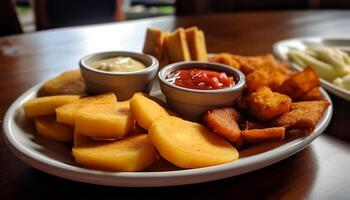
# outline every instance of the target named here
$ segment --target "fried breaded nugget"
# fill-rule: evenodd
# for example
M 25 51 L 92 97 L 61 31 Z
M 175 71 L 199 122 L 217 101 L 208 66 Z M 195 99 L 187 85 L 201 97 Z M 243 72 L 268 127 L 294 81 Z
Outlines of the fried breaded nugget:
M 201 61 L 205 62 L 208 60 L 207 57 L 207 53 L 206 48 L 205 39 L 203 31 L 197 29 L 199 28 L 196 27 L 186 28 L 185 30 L 187 42 L 190 51 L 191 57 L 191 59 L 195 61 Z
M 159 60 L 161 60 L 162 56 L 164 39 L 165 35 L 165 32 L 160 29 L 154 28 L 148 28 L 146 33 L 143 50 L 143 53 L 152 55 L 153 56 Z
M 255 92 L 261 87 L 270 85 L 269 84 L 269 80 L 270 82 L 269 76 L 267 73 L 261 70 L 256 70 L 250 73 L 246 76 L 246 84 L 248 92 Z
M 327 109 L 330 104 L 328 101 L 303 101 L 305 102 L 300 102 L 292 103 L 290 112 L 284 113 L 284 114 L 277 118 L 272 122 L 272 126 L 282 126 L 290 129 L 313 130 L 316 125 L 319 121 L 323 115 L 324 111 Z
M 321 99 L 321 94 L 320 89 L 317 85 L 317 87 L 315 87 L 309 91 L 303 94 L 298 100 L 302 101 L 306 101 L 319 100 Z
M 279 89 L 279 93 L 280 92 L 289 96 L 294 100 L 296 100 L 301 97 L 301 96 L 315 87 L 316 87 L 320 86 L 320 82 L 318 77 L 314 70 L 310 67 L 308 67 L 301 72 L 296 73 L 286 80 Z
M 86 93 L 86 86 L 83 78 L 79 69 L 76 70 L 68 71 L 67 71 L 54 78 L 50 79 L 43 84 L 41 91 L 40 90 L 41 95 L 49 96 L 54 95 L 82 95 Z
M 232 55 L 232 58 L 237 61 L 240 65 L 241 71 L 246 75 L 254 71 L 259 69 L 262 70 L 266 70 L 264 71 L 269 72 L 272 70 L 277 70 L 282 72 L 286 72 L 287 71 L 283 68 L 286 67 L 280 63 L 275 59 L 273 55 L 269 54 L 268 55 L 260 56 L 246 56 Z
M 212 110 L 207 112 L 204 117 L 203 119 L 205 124 L 214 132 L 224 137 L 233 143 L 236 147 L 240 147 L 243 145 L 243 141 L 241 135 L 241 131 L 239 127 L 238 122 L 240 118 L 240 114 L 233 108 L 227 107 L 225 108 L 214 109 Z
M 255 129 L 247 130 L 243 130 L 241 133 L 245 141 L 249 143 L 258 143 L 272 141 L 279 141 L 284 140 L 285 136 L 285 127 L 272 127 L 274 128 Z
M 189 50 L 189 48 L 187 42 L 185 31 L 183 28 L 178 28 L 175 32 L 171 33 L 166 36 L 164 41 L 167 48 L 167 52 L 169 59 L 170 62 L 189 61 L 191 60 L 191 56 Z
M 219 53 L 221 54 L 217 54 L 211 57 L 209 57 L 209 62 L 215 62 L 223 64 L 228 65 L 236 69 L 240 69 L 240 64 L 234 59 L 232 59 L 232 55 L 228 53 Z
M 272 92 L 270 88 L 266 87 L 261 87 L 255 92 L 248 96 L 248 109 L 250 113 L 250 115 L 261 121 L 267 121 L 279 116 L 286 112 L 288 112 L 292 101 L 291 100 L 288 96 L 276 92 Z

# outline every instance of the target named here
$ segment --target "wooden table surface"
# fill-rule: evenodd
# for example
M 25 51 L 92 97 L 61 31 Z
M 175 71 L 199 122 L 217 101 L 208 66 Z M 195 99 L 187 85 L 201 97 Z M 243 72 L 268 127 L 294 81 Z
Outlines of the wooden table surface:
M 172 30 L 180 26 L 186 27 L 196 25 L 205 32 L 209 52 L 229 52 L 248 55 L 272 53 L 272 44 L 282 39 L 293 37 L 318 36 L 331 37 L 347 37 L 350 31 L 350 11 L 289 11 L 287 12 L 260 12 L 214 15 L 191 17 L 165 17 L 118 23 L 52 30 L 9 37 L 0 38 L 0 112 L 1 122 L 9 105 L 22 93 L 37 83 L 56 75 L 61 72 L 78 66 L 78 60 L 83 56 L 89 53 L 110 50 L 124 50 L 141 51 L 146 27 L 156 27 Z M 19 160 L 7 149 L 2 138 L 0 142 L 0 199 L 22 199 L 26 198 L 41 199 L 62 199 L 74 196 L 90 198 L 116 198 L 125 197 L 129 198 L 135 195 L 166 197 L 203 197 L 214 196 L 218 198 L 293 199 L 307 198 L 318 199 L 350 199 L 350 143 L 349 119 L 350 103 L 331 95 L 334 107 L 333 118 L 326 132 L 305 149 L 293 156 L 269 167 L 251 173 L 214 182 L 184 186 L 160 188 L 119 188 L 91 185 L 66 180 L 46 174 L 30 167 Z

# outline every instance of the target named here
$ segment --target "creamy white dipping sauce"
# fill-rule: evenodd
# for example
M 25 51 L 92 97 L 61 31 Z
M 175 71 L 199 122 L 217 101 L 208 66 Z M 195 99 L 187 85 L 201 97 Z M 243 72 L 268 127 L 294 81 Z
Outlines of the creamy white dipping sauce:
M 114 57 L 112 58 L 104 59 L 93 62 L 88 65 L 91 67 L 100 70 L 104 71 L 113 72 L 130 72 L 139 71 L 145 69 L 146 67 L 144 64 L 132 58 L 128 57 Z

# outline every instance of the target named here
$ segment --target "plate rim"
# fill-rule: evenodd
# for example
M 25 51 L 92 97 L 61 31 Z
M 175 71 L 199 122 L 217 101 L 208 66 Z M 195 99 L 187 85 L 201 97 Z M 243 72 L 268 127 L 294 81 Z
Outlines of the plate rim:
M 239 165 L 236 164 L 238 161 L 208 167 L 192 169 L 186 169 L 173 171 L 151 172 L 108 172 L 84 168 L 67 164 L 35 153 L 27 149 L 17 141 L 13 136 L 11 128 L 17 110 L 21 107 L 23 102 L 31 98 L 31 96 L 35 96 L 43 83 L 43 81 L 29 89 L 17 98 L 11 105 L 6 112 L 3 123 L 3 137 L 7 146 L 15 156 L 27 164 L 41 171 L 63 178 L 75 181 L 101 185 L 131 187 L 152 187 L 167 186 L 184 185 L 212 181 L 239 175 L 265 167 L 280 161 L 300 151 L 306 147 L 315 139 L 322 134 L 329 124 L 333 113 L 333 104 L 327 92 L 321 88 L 321 93 L 331 104 L 327 109 L 316 127 L 313 133 L 309 136 L 295 139 L 285 144 L 265 152 L 251 156 L 239 159 Z M 213 174 L 216 176 L 211 176 Z
M 296 70 L 300 71 L 304 69 L 295 63 L 286 59 L 284 55 L 281 53 L 279 49 L 286 44 L 296 41 L 296 42 L 307 41 L 315 41 L 336 40 L 345 40 L 350 42 L 350 37 L 297 37 L 293 38 L 290 38 L 278 41 L 273 44 L 273 51 L 277 58 L 281 60 L 286 61 L 291 64 L 291 67 Z M 323 87 L 329 92 L 337 96 L 338 97 L 343 99 L 347 101 L 350 101 L 350 91 L 344 89 L 337 86 L 330 82 L 323 79 L 324 78 L 319 78 Z

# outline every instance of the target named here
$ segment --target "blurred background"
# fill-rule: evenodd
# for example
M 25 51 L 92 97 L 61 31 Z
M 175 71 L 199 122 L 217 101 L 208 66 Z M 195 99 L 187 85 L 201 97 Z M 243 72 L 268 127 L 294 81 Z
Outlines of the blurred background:
M 211 13 L 230 12 L 262 11 L 267 10 L 274 10 L 329 9 L 350 9 L 350 0 L 0 0 L 0 36 L 30 32 L 54 28 L 103 23 L 161 16 L 172 15 L 198 15 Z

